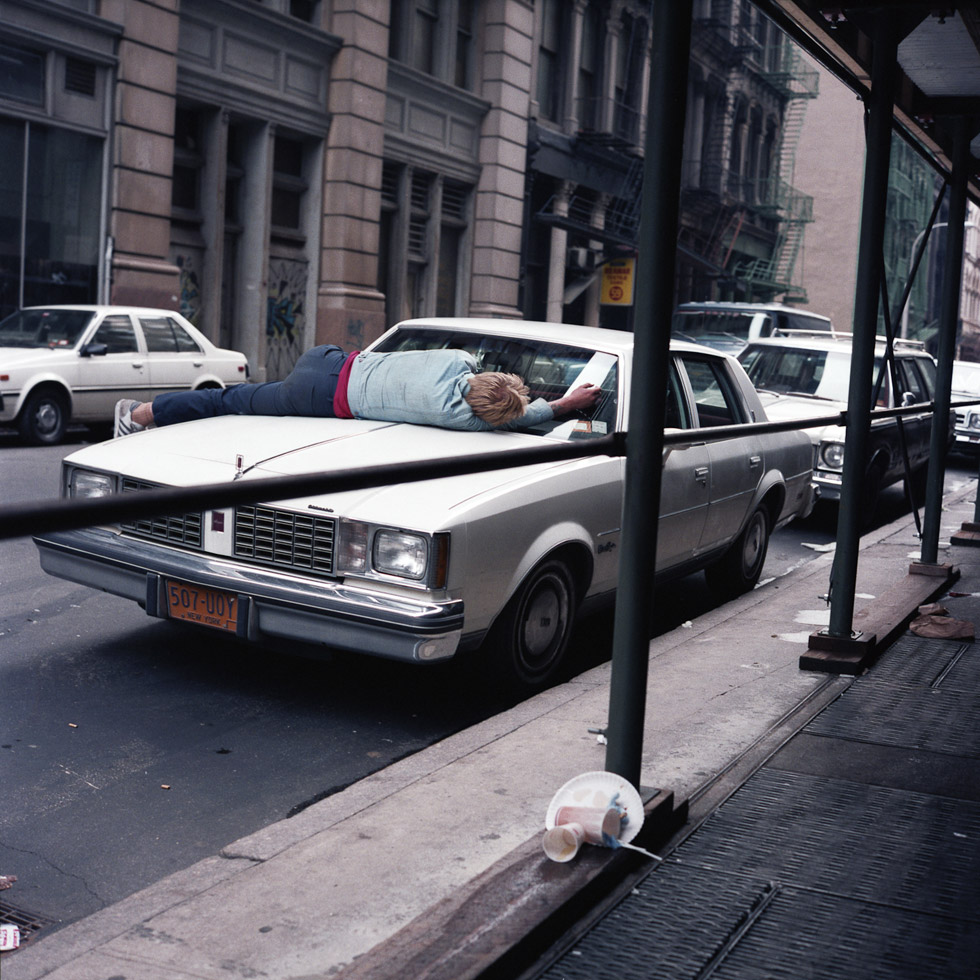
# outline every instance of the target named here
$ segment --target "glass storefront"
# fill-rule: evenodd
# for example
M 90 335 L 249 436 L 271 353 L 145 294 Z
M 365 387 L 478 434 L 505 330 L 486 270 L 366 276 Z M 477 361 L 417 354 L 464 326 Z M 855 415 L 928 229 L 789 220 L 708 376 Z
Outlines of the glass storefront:
M 45 304 L 97 302 L 98 290 L 102 158 L 104 141 L 98 137 L 26 121 L 0 118 L 0 144 L 5 148 L 0 157 L 0 317 L 22 306 Z

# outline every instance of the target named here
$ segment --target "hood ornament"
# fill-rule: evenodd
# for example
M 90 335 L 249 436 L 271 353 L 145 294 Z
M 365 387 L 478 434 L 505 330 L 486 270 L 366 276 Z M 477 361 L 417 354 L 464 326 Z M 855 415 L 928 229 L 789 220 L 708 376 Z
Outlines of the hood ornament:
M 237 480 L 243 475 L 244 465 L 244 455 L 240 453 L 235 456 L 235 473 L 233 479 Z

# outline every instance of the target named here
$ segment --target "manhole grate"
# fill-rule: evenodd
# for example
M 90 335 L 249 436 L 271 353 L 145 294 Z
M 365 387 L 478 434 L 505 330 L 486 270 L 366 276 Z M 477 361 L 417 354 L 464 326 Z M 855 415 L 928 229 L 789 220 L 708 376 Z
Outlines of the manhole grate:
M 54 920 L 13 906 L 5 902 L 0 901 L 0 925 L 12 925 L 18 927 L 20 934 L 20 944 L 23 945 L 31 940 L 41 929 L 54 924 Z

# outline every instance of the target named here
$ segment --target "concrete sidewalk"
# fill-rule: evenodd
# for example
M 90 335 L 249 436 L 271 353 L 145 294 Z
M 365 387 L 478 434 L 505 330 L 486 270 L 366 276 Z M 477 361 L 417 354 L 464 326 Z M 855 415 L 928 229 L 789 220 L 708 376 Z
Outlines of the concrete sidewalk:
M 234 976 L 294 979 L 334 976 L 476 977 L 521 950 L 533 931 L 538 944 L 646 859 L 627 852 L 588 847 L 570 865 L 552 865 L 539 851 L 544 816 L 554 792 L 575 774 L 604 768 L 605 749 L 588 729 L 606 727 L 610 667 L 605 664 L 360 781 L 291 818 L 227 846 L 219 853 L 73 925 L 37 939 L 3 958 L 3 980 L 50 977 L 54 980 L 196 980 Z M 651 845 L 718 805 L 772 753 L 853 682 L 851 677 L 799 669 L 810 632 L 828 623 L 824 602 L 832 556 L 825 555 L 652 642 L 641 784 L 652 801 L 644 840 Z M 912 516 L 864 536 L 859 569 L 855 629 L 874 629 L 882 646 L 897 634 L 922 600 L 949 587 L 946 579 L 905 574 L 919 547 Z M 949 537 L 973 518 L 976 484 L 947 496 L 939 562 L 953 562 Z

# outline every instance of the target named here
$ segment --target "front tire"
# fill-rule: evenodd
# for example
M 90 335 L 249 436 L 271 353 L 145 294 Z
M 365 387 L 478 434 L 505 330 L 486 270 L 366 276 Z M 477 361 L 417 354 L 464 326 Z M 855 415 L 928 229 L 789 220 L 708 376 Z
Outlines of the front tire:
M 731 599 L 751 591 L 759 580 L 766 558 L 770 534 L 770 517 L 765 507 L 759 507 L 752 515 L 741 533 L 721 559 L 704 570 L 708 587 L 720 598 Z
M 52 391 L 33 392 L 25 403 L 19 418 L 18 428 L 22 439 L 31 445 L 53 445 L 62 441 L 67 426 L 69 411 L 67 400 L 62 394 Z
M 487 644 L 493 669 L 505 668 L 505 680 L 523 689 L 540 689 L 553 679 L 562 665 L 572 631 L 576 607 L 576 595 L 572 576 L 564 561 L 550 559 L 537 566 L 521 585 L 493 626 Z

